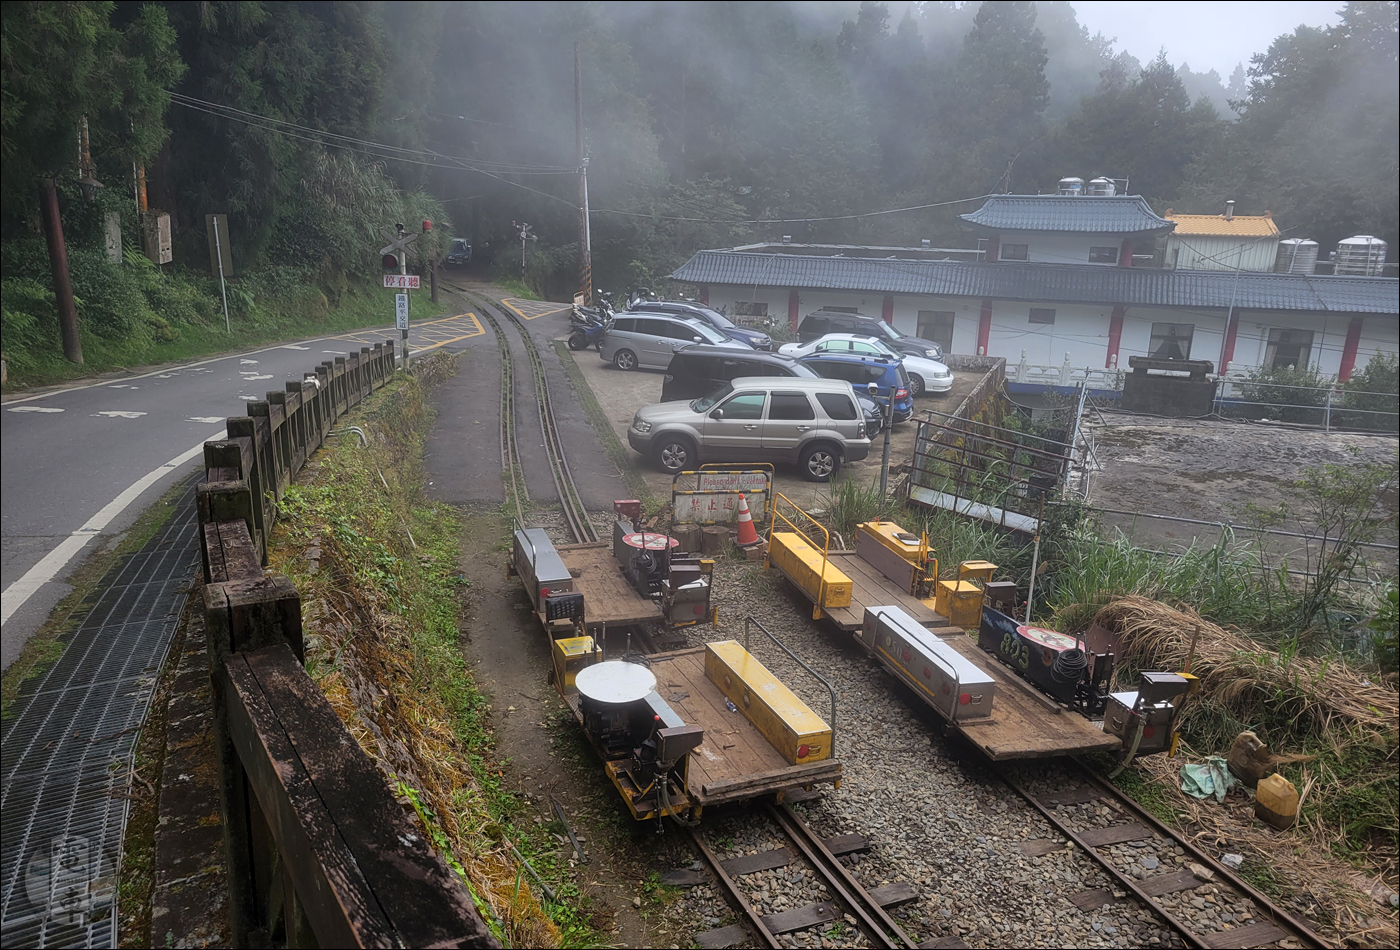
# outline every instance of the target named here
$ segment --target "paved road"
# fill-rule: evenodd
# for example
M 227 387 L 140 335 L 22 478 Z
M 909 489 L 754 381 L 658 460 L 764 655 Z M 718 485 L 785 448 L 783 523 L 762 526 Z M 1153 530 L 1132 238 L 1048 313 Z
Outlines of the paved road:
M 180 475 L 201 462 L 203 441 L 221 437 L 226 416 L 240 414 L 239 403 L 260 399 L 324 361 L 396 335 L 391 328 L 373 329 L 280 345 L 135 375 L 5 400 L 0 417 L 0 575 L 4 607 L 0 615 L 0 668 L 7 669 L 59 600 L 72 588 L 66 583 L 95 539 L 121 532 Z M 469 346 L 484 334 L 476 316 L 465 313 L 415 324 L 410 339 L 412 352 Z

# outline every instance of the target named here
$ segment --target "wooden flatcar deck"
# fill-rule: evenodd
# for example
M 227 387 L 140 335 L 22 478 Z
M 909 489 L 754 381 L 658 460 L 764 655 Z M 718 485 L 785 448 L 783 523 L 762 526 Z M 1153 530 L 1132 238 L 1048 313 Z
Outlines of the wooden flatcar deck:
M 688 792 L 701 807 L 752 798 L 818 782 L 836 782 L 841 776 L 841 763 L 831 759 L 802 765 L 790 765 L 741 712 L 729 712 L 724 694 L 705 675 L 705 647 L 699 647 L 654 655 L 650 667 L 657 680 L 656 691 L 685 722 L 700 725 L 705 731 L 703 744 L 691 754 L 688 770 Z M 577 714 L 578 695 L 569 694 L 567 701 Z
M 823 611 L 842 631 L 855 631 L 863 625 L 865 607 L 870 606 L 897 605 L 925 627 L 935 628 L 948 626 L 948 619 L 938 614 L 884 576 L 877 568 L 851 551 L 833 551 L 828 554 L 829 562 L 852 580 L 851 606 L 842 608 L 828 608 Z M 801 591 L 801 586 L 794 581 L 792 585 Z M 780 567 L 773 566 L 786 576 Z
M 604 625 L 613 626 L 659 624 L 663 619 L 662 610 L 657 603 L 640 595 L 628 582 L 612 555 L 611 544 L 607 542 L 555 546 L 558 554 L 574 578 L 574 589 L 584 595 L 585 623 L 588 634 L 596 634 Z
M 985 719 L 955 722 L 955 727 L 994 761 L 1010 759 L 1039 758 L 1115 750 L 1121 747 L 1121 741 L 1079 715 L 1062 707 L 977 646 L 976 641 L 957 628 L 937 632 L 941 640 L 995 679 L 996 689 L 992 715 Z

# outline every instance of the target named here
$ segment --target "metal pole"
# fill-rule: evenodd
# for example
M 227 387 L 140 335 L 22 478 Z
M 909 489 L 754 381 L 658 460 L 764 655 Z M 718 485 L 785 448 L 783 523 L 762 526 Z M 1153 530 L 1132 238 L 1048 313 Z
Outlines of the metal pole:
M 893 385 L 885 402 L 884 425 L 880 488 L 882 502 L 887 498 L 887 483 L 889 468 L 891 443 Z
M 222 258 L 221 241 L 219 233 L 219 215 L 214 215 L 212 219 L 215 241 L 216 257 L 218 261 L 221 290 L 226 326 L 226 333 L 231 333 L 231 328 L 227 303 L 225 280 L 225 275 Z
M 1324 413 L 1324 430 L 1330 433 L 1330 418 L 1334 389 L 1334 387 L 1329 384 L 1326 400 L 1326 405 Z
M 591 241 L 587 185 L 587 161 L 584 142 L 580 49 L 576 40 L 574 44 L 575 64 L 574 76 L 575 81 L 576 155 L 578 164 L 580 219 L 579 240 L 580 248 L 579 291 L 585 306 L 592 303 L 591 256 Z
M 1025 624 L 1030 624 L 1037 568 L 1044 508 L 1044 495 L 1042 491 L 1036 525 L 1036 531 L 1034 537 L 1033 559 L 1031 569 L 1025 618 Z

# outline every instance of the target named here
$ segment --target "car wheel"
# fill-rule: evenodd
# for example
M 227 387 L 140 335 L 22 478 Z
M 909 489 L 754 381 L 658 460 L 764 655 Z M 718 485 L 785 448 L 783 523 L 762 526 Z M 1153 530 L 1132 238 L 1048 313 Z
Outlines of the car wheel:
M 629 371 L 635 369 L 638 360 L 632 351 L 625 349 L 620 349 L 615 354 L 613 361 L 617 369 L 624 371 Z
M 808 480 L 818 482 L 830 480 L 840 468 L 841 461 L 839 452 L 830 444 L 820 443 L 807 449 L 802 456 L 800 464 L 803 476 Z
M 673 475 L 694 466 L 696 456 L 696 450 L 690 441 L 682 437 L 662 436 L 658 440 L 654 453 L 656 464 L 665 472 Z
M 910 374 L 909 381 L 909 390 L 911 397 L 916 397 L 922 394 L 925 388 L 922 378 L 917 375 Z

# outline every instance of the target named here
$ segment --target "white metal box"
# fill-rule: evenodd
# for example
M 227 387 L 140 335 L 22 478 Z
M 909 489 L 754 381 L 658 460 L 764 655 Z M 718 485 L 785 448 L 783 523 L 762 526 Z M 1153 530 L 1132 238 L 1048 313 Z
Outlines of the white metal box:
M 861 638 L 880 660 L 949 721 L 991 716 L 995 692 L 995 680 L 951 646 L 945 643 L 898 606 L 872 606 L 866 608 Z

